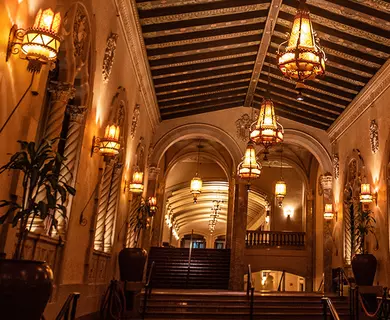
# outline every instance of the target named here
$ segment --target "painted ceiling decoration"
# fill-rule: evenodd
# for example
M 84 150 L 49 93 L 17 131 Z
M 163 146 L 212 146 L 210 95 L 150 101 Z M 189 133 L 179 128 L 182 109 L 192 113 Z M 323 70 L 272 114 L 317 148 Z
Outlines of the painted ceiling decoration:
M 270 91 L 277 115 L 322 129 L 327 129 L 351 102 L 390 56 L 390 4 L 383 0 L 306 0 L 311 20 L 327 58 L 326 75 L 307 82 L 303 95 L 304 101 L 297 101 L 294 81 L 284 77 L 277 65 L 277 48 L 288 39 L 285 33 L 290 32 L 297 9 L 298 0 L 176 0 L 158 1 L 136 0 L 146 49 L 162 119 L 169 119 L 218 110 L 250 105 L 259 106 L 265 96 L 269 65 L 271 81 Z

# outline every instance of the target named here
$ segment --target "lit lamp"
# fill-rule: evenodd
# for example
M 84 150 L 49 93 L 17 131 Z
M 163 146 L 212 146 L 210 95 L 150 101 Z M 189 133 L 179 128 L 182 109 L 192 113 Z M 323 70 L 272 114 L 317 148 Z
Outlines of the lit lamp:
M 284 210 L 284 214 L 286 218 L 291 218 L 294 214 L 294 209 L 291 207 L 286 207 Z
M 266 212 L 265 222 L 268 224 L 270 223 L 270 212 L 268 209 Z
M 129 191 L 133 193 L 138 194 L 142 193 L 144 189 L 143 180 L 143 172 L 139 171 L 139 170 L 137 167 L 133 174 L 132 179 L 129 185 Z
M 362 203 L 371 203 L 374 199 L 376 202 L 377 197 L 376 194 L 372 194 L 371 189 L 371 185 L 367 183 L 363 183 L 361 184 L 360 201 Z
M 114 124 L 106 126 L 104 137 L 103 138 L 95 137 L 93 139 L 93 144 L 92 142 L 93 147 L 92 152 L 99 153 L 107 159 L 112 158 L 119 154 L 120 148 L 120 127 Z
M 190 187 L 190 192 L 192 193 L 193 197 L 194 205 L 195 203 L 196 205 L 198 196 L 201 192 L 202 187 L 203 183 L 201 178 L 199 177 L 197 173 L 196 173 L 195 177 L 191 180 Z
M 280 44 L 277 53 L 278 66 L 285 77 L 297 81 L 296 89 L 298 89 L 299 93 L 298 100 L 302 100 L 301 90 L 304 88 L 304 81 L 313 79 L 317 76 L 325 75 L 325 63 L 326 59 L 324 51 L 319 45 L 319 41 L 313 29 L 308 8 L 305 3 L 305 0 L 300 0 L 296 15 L 295 15 L 290 37 L 288 40 Z M 287 43 L 285 50 L 282 53 L 281 46 Z
M 157 211 L 157 200 L 155 196 L 151 196 L 153 197 L 149 197 L 149 203 L 151 212 L 154 213 Z
M 56 59 L 59 49 L 61 40 L 58 34 L 61 23 L 61 17 L 60 13 L 54 13 L 52 9 L 49 8 L 44 10 L 40 9 L 37 14 L 35 20 L 34 25 L 26 30 L 22 29 L 18 29 L 16 25 L 11 28 L 7 50 L 6 61 L 8 61 L 10 54 L 17 54 L 21 50 L 29 62 L 27 69 L 31 72 L 40 72 L 42 64 L 45 64 Z M 20 50 L 14 46 L 20 46 Z
M 243 160 L 238 166 L 237 170 L 238 176 L 242 179 L 248 180 L 248 181 L 259 178 L 261 171 L 262 167 L 260 163 L 257 161 L 256 152 L 253 141 L 249 141 L 244 155 Z
M 324 217 L 325 220 L 332 220 L 334 216 L 333 209 L 333 205 L 331 204 L 325 204 Z
M 265 98 L 261 104 L 260 113 L 258 120 L 251 125 L 250 139 L 258 145 L 263 145 L 265 148 L 265 154 L 268 153 L 268 148 L 278 143 L 283 142 L 284 135 L 284 131 L 282 126 L 277 122 L 274 109 L 274 105 L 271 99 Z
M 275 186 L 275 196 L 277 201 L 278 207 L 282 207 L 283 201 L 286 195 L 287 186 L 284 180 L 278 180 Z

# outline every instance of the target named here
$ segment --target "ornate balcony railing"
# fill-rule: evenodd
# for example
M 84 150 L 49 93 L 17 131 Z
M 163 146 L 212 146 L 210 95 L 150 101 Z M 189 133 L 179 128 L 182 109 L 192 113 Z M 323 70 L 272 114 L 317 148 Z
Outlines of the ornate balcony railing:
M 246 247 L 255 247 L 257 246 L 262 247 L 304 247 L 305 243 L 305 232 L 272 231 L 253 231 L 247 230 L 246 237 Z

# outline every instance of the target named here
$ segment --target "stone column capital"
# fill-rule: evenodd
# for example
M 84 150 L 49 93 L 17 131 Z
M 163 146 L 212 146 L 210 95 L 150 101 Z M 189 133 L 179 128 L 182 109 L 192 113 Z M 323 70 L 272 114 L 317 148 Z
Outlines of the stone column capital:
M 84 118 L 85 112 L 88 109 L 84 106 L 68 105 L 67 106 L 66 112 L 69 114 L 70 118 L 70 122 L 73 122 L 82 123 L 82 122 Z
M 76 89 L 74 88 L 73 84 L 67 83 L 67 82 L 51 81 L 49 85 L 48 91 L 52 94 L 52 100 L 55 101 L 61 101 L 66 103 L 68 100 L 74 98 L 76 93 Z
M 156 180 L 160 172 L 160 168 L 153 166 L 152 166 L 148 168 L 148 172 L 149 174 L 148 179 L 151 180 Z

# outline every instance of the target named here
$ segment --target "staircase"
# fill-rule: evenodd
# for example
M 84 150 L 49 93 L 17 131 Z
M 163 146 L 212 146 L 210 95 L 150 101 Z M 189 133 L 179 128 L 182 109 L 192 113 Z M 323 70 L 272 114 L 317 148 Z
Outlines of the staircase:
M 249 320 L 249 301 L 245 293 L 239 292 L 204 290 L 161 290 L 155 289 L 148 300 L 147 305 L 145 319 L 157 319 L 161 320 L 176 319 L 196 320 L 194 319 L 213 320 L 221 319 L 232 320 Z M 254 315 L 253 319 L 269 320 L 273 319 L 284 320 L 323 320 L 321 298 L 322 296 L 318 294 L 304 294 L 300 293 L 292 294 L 262 294 L 256 293 L 254 305 Z M 345 320 L 349 319 L 349 312 L 348 299 L 344 297 L 333 297 L 332 301 L 341 319 Z
M 152 262 L 155 261 L 152 280 L 152 284 L 153 288 L 176 288 L 199 289 L 228 289 L 230 265 L 230 250 L 223 249 L 193 249 L 191 254 L 190 269 L 189 266 L 189 248 L 174 248 L 152 247 L 149 253 L 148 262 L 148 274 Z

